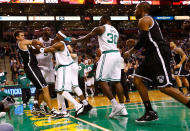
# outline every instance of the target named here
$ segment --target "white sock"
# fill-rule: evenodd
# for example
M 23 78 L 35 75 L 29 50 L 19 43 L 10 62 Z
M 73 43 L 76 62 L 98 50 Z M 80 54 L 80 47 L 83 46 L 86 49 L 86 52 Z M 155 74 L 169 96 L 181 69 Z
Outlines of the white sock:
M 79 103 L 70 95 L 70 93 L 66 91 L 65 90 L 62 94 L 63 97 L 69 101 L 74 104 L 75 108 Z
M 60 103 L 61 95 L 59 94 L 57 94 L 57 100 L 59 110 L 61 107 L 61 101 Z
M 86 100 L 82 100 L 83 105 L 86 105 L 84 106 L 88 105 L 88 101 Z
M 87 90 L 87 85 L 85 83 L 85 94 L 88 95 Z
M 92 96 L 94 93 L 93 89 L 91 87 L 90 89 Z
M 59 100 L 60 106 L 62 109 L 61 111 L 64 112 L 62 111 L 67 111 L 65 103 L 65 100 L 63 96 L 59 94 L 57 96 Z
M 117 105 L 118 104 L 115 98 L 114 97 L 111 101 L 112 105 Z

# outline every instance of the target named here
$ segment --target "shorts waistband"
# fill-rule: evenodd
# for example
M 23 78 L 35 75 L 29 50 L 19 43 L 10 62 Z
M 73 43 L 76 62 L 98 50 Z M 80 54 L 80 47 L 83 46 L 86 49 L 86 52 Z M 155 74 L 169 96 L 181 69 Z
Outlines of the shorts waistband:
M 103 51 L 102 54 L 110 53 L 115 52 L 119 52 L 119 50 L 106 50 L 108 51 Z
M 56 72 L 59 68 L 69 66 L 75 62 L 71 62 L 70 64 L 66 65 L 59 65 L 55 67 Z

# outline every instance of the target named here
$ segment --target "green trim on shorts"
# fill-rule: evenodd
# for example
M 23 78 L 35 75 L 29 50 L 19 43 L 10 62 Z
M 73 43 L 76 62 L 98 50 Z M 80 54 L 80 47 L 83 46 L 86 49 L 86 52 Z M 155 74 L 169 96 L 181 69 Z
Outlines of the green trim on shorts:
M 102 54 L 110 53 L 115 52 L 119 52 L 119 50 L 106 50 L 108 51 L 103 51 Z
M 75 62 L 71 62 L 70 64 L 66 65 L 59 65 L 55 67 L 56 72 L 59 68 L 69 66 Z
M 98 79 L 101 79 L 102 78 L 102 74 L 105 61 L 106 55 L 106 53 L 103 57 L 102 64 L 100 69 L 100 73 Z
M 79 87 L 79 85 L 72 85 L 73 88 Z
M 122 80 L 120 79 L 96 79 L 96 81 L 118 81 L 118 82 Z

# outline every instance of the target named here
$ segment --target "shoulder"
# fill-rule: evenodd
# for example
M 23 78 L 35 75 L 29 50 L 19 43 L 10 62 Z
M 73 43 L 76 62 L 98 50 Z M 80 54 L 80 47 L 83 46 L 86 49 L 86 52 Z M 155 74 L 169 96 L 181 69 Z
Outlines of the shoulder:
M 149 16 L 145 16 L 139 20 L 139 23 L 143 23 L 152 22 L 153 19 Z

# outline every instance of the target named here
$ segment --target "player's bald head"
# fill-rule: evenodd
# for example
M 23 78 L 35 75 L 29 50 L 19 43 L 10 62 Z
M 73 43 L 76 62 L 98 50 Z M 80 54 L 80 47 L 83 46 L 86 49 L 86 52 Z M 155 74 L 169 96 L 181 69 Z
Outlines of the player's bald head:
M 151 6 L 148 2 L 142 2 L 140 3 L 135 7 L 138 8 L 144 11 L 144 12 L 149 13 Z

